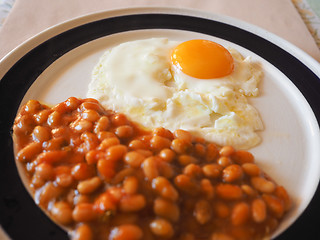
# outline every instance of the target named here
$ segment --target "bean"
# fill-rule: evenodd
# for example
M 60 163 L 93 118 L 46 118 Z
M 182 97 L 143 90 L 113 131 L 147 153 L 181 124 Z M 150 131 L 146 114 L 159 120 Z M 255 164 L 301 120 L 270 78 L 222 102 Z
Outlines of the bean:
M 154 202 L 153 209 L 155 214 L 159 216 L 167 219 L 173 222 L 179 221 L 178 220 L 180 216 L 180 210 L 178 206 L 176 204 L 169 200 L 167 200 L 163 198 L 156 198 Z
M 214 188 L 210 181 L 210 180 L 203 178 L 200 183 L 201 192 L 205 197 L 205 198 L 209 200 L 214 198 L 215 192 Z
M 158 164 L 160 175 L 164 176 L 165 178 L 170 179 L 175 176 L 175 171 L 171 164 L 167 162 L 161 161 L 159 161 Z
M 240 187 L 236 185 L 229 184 L 225 184 L 221 183 L 223 184 L 218 184 L 216 187 L 216 191 L 217 197 L 218 195 L 221 199 L 228 200 L 238 200 L 242 198 L 242 191 Z
M 110 138 L 117 138 L 117 137 L 113 132 L 103 131 L 98 131 L 100 132 L 96 133 L 99 140 L 102 141 L 105 139 Z
M 42 146 L 40 142 L 32 142 L 30 143 L 19 151 L 16 156 L 16 159 L 20 161 L 21 162 L 29 162 L 34 158 L 42 151 Z
M 82 119 L 89 120 L 87 121 L 93 122 L 98 121 L 96 120 L 100 119 L 100 114 L 94 110 L 90 109 L 83 111 L 81 114 Z
M 153 233 L 154 234 L 162 238 L 169 238 L 173 237 L 174 233 L 174 230 L 172 225 L 171 224 L 171 223 L 164 219 L 158 218 L 160 219 L 153 220 L 150 224 L 150 228 Z
M 95 220 L 97 218 L 97 214 L 94 209 L 93 204 L 89 203 L 80 203 L 76 205 L 72 213 L 72 218 L 73 216 L 74 221 L 79 222 L 87 222 Z
M 220 165 L 216 164 L 207 164 L 208 165 L 204 165 L 202 168 L 203 173 L 206 177 L 210 178 L 214 178 L 214 179 L 219 177 L 221 174 L 222 167 Z
M 31 184 L 32 188 L 39 188 L 43 186 L 46 182 L 46 181 L 37 175 L 36 174 L 34 175 L 33 176 L 31 180 Z
M 119 204 L 119 209 L 123 212 L 134 212 L 139 211 L 145 207 L 146 205 L 146 200 L 144 196 L 145 195 L 138 194 L 134 194 L 132 195 L 128 195 L 121 198 Z
M 72 168 L 71 173 L 73 177 L 77 180 L 84 180 L 93 177 L 95 174 L 94 166 L 90 165 L 89 165 L 86 163 L 78 163 Z
M 114 126 L 118 127 L 124 125 L 125 125 L 129 122 L 128 121 L 125 115 L 120 113 L 118 113 L 111 116 L 111 121 Z
M 108 211 L 116 211 L 117 207 L 115 199 L 112 196 L 109 192 L 105 192 L 101 194 L 95 199 L 93 206 L 93 209 L 97 212 L 104 213 Z
M 244 184 L 242 186 L 241 184 L 241 189 L 242 189 L 244 193 L 251 197 L 253 197 L 257 195 L 256 189 L 255 191 L 251 186 Z
M 70 205 L 66 202 L 62 201 L 61 201 L 54 203 L 54 204 L 51 210 L 51 213 L 53 217 L 58 223 L 66 225 L 70 224 L 73 220 L 72 215 L 72 209 Z
M 107 188 L 109 189 L 107 190 L 110 195 L 115 202 L 119 202 L 123 195 L 124 195 L 123 190 L 122 188 L 118 187 L 109 187 L 111 188 Z
M 188 141 L 184 139 L 174 139 L 171 144 L 171 149 L 175 151 L 176 153 L 180 154 L 184 154 L 191 150 L 192 144 Z
M 200 166 L 192 163 L 190 164 L 188 164 L 183 170 L 183 174 L 184 174 L 191 177 L 195 178 L 197 177 L 201 177 L 203 172 Z
M 33 140 L 37 142 L 43 142 L 49 140 L 51 137 L 51 132 L 49 128 L 41 126 L 36 126 L 33 131 L 32 136 Z
M 276 218 L 280 218 L 283 216 L 284 212 L 284 205 L 282 201 L 278 198 L 275 196 L 268 194 L 263 194 L 262 197 L 266 204 L 268 208 Z
M 61 126 L 61 127 L 54 128 L 51 130 L 51 134 L 53 138 L 57 138 L 64 137 L 66 138 L 69 134 L 69 129 L 66 127 Z
M 141 149 L 136 149 L 138 150 L 134 150 L 137 152 L 145 156 L 145 157 L 149 157 L 153 156 L 153 152 L 149 150 Z
M 234 163 L 232 161 L 229 157 L 221 156 L 223 157 L 220 157 L 217 161 L 218 164 L 223 167 L 226 167 Z
M 137 240 L 142 239 L 143 235 L 143 233 L 141 229 L 137 225 L 131 224 L 123 224 L 123 225 L 115 227 L 111 230 L 111 232 L 109 236 L 109 240 Z
M 70 97 L 64 102 L 66 107 L 69 111 L 71 111 L 76 110 L 79 106 L 81 104 L 81 100 L 75 97 Z
M 77 189 L 80 194 L 90 194 L 97 190 L 100 186 L 101 186 L 102 182 L 100 178 L 96 176 L 86 180 L 81 181 L 77 186 Z
M 132 126 L 128 125 L 122 125 L 124 126 L 120 126 L 116 128 L 115 133 L 119 138 L 129 138 L 133 136 L 134 132 L 134 130 Z
M 150 141 L 150 147 L 155 151 L 159 151 L 165 148 L 169 148 L 171 144 L 171 141 L 168 139 L 167 138 L 155 135 L 155 137 L 154 135 Z
M 134 174 L 134 169 L 132 168 L 125 168 L 121 170 L 113 177 L 113 178 L 111 182 L 111 184 L 115 185 L 120 183 L 124 181 L 126 177 L 130 176 Z
M 137 178 L 133 176 L 130 176 L 126 177 L 123 183 L 123 188 L 125 192 L 125 193 L 130 194 L 134 194 L 138 191 L 139 183 Z
M 45 181 L 49 180 L 53 180 L 54 176 L 54 171 L 53 166 L 47 163 L 42 163 L 36 166 L 36 174 L 34 174 L 38 176 Z
M 239 226 L 244 224 L 249 220 L 250 216 L 250 208 L 247 203 L 243 202 L 239 202 L 241 203 L 238 203 L 233 207 L 231 215 L 231 221 L 234 226 Z
M 69 173 L 63 173 L 56 176 L 56 182 L 59 186 L 64 187 L 69 187 L 74 183 L 74 179 L 72 175 Z
M 271 181 L 264 179 L 266 178 L 258 177 L 252 177 L 251 179 L 251 183 L 254 188 L 263 193 L 270 193 L 274 192 L 275 188 L 276 188 L 275 184 Z
M 152 180 L 152 188 L 161 196 L 166 199 L 173 201 L 177 201 L 179 196 L 178 192 L 170 182 L 170 181 L 163 177 L 159 176 L 160 177 L 157 177 Z
M 193 138 L 193 137 L 190 132 L 180 129 L 176 130 L 175 130 L 173 134 L 174 134 L 174 137 L 179 139 L 183 139 L 189 142 L 192 142 Z
M 56 105 L 52 109 L 61 113 L 71 112 L 72 111 L 77 109 L 81 102 L 80 100 L 74 97 L 70 97 L 65 101 Z
M 119 144 L 119 145 L 112 146 L 107 149 L 106 154 L 106 159 L 110 160 L 108 161 L 113 161 L 115 162 L 123 158 L 127 152 L 127 147 L 124 145 Z
M 212 210 L 210 204 L 207 200 L 198 200 L 196 203 L 194 211 L 194 215 L 198 223 L 203 224 L 207 223 L 212 217 Z
M 254 177 L 252 176 L 259 176 L 261 173 L 260 169 L 256 164 L 252 163 L 245 163 L 241 166 L 243 170 L 247 175 Z
M 159 176 L 159 173 L 157 165 L 158 158 L 153 156 L 153 157 L 146 158 L 143 162 L 142 166 L 145 177 L 149 180 L 151 180 Z
M 202 137 L 199 137 L 195 136 L 194 138 L 194 142 L 202 144 L 206 144 L 206 140 Z
M 183 174 L 179 174 L 181 175 L 176 176 L 174 180 L 175 185 L 182 191 L 190 195 L 195 196 L 197 195 L 200 189 L 198 185 L 188 176 Z
M 83 112 L 87 110 L 94 110 L 99 113 L 103 113 L 104 111 L 102 107 L 96 102 L 88 101 L 84 102 L 79 106 L 81 107 L 79 107 L 81 112 Z
M 61 165 L 59 166 L 58 166 L 54 168 L 54 172 L 55 176 L 57 176 L 63 174 L 70 174 L 71 172 L 71 167 L 66 165 Z
M 124 157 L 124 161 L 129 165 L 134 168 L 136 168 L 140 167 L 142 163 L 145 159 L 146 157 L 142 154 L 136 151 L 131 151 L 127 153 L 126 154 Z
M 63 137 L 57 137 L 43 143 L 43 146 L 44 150 L 48 151 L 59 150 L 65 145 L 66 145 L 67 142 L 65 138 Z
M 176 155 L 174 151 L 168 148 L 164 148 L 166 149 L 161 150 L 159 154 L 159 155 L 164 161 L 168 162 L 172 162 L 174 159 Z
M 241 165 L 245 163 L 253 163 L 254 161 L 254 157 L 250 152 L 242 150 L 239 150 L 235 151 L 232 155 L 232 159 L 237 163 Z
M 179 161 L 180 165 L 185 166 L 192 163 L 197 163 L 198 161 L 195 157 L 188 155 L 180 155 L 178 158 L 178 163 Z
M 207 162 L 211 162 L 215 161 L 219 154 L 219 153 L 218 149 L 216 145 L 212 143 L 209 143 L 207 146 L 207 150 L 205 158 Z
M 153 135 L 164 137 L 170 140 L 174 139 L 173 138 L 173 135 L 171 131 L 162 127 L 157 128 L 153 129 Z
M 50 116 L 51 110 L 49 109 L 44 109 L 38 112 L 38 113 L 34 115 L 34 118 L 37 124 L 42 124 L 46 122 L 48 118 L 49 114 Z
M 112 146 L 118 145 L 120 144 L 120 140 L 116 137 L 109 137 L 111 138 L 107 138 L 103 140 L 100 144 L 97 149 L 103 151 L 104 151 L 111 147 Z
M 242 179 L 243 175 L 243 171 L 241 167 L 239 165 L 233 164 L 228 166 L 227 166 L 223 171 L 222 175 L 223 181 L 228 182 L 234 182 Z
M 79 226 L 76 230 L 72 237 L 72 240 L 92 240 L 93 238 L 93 234 L 91 229 L 88 224 L 83 224 Z
M 42 163 L 44 162 L 50 164 L 60 163 L 61 162 L 65 160 L 68 155 L 68 152 L 63 150 L 57 150 L 55 151 L 50 151 L 41 153 L 37 156 L 36 160 L 38 163 Z
M 90 200 L 89 196 L 85 195 L 77 194 L 79 195 L 75 195 L 73 199 L 73 204 L 76 205 L 82 203 L 89 203 L 91 202 L 91 198 Z
M 104 159 L 100 159 L 97 164 L 97 169 L 99 173 L 103 176 L 106 181 L 110 181 L 115 175 L 116 174 L 115 167 L 115 162 L 108 160 Z
M 85 132 L 81 134 L 80 139 L 85 142 L 85 143 L 88 147 L 87 146 L 88 150 L 88 151 L 94 149 L 98 146 L 99 142 L 99 141 L 96 135 L 90 132 Z
M 140 140 L 134 139 L 136 140 L 132 140 L 129 144 L 130 145 L 128 145 L 131 150 L 143 149 L 147 149 L 147 147 L 145 143 L 144 143 Z
M 110 121 L 108 117 L 106 116 L 102 116 L 97 122 L 95 126 L 94 127 L 94 132 L 97 133 L 108 130 L 110 126 Z
M 289 196 L 287 192 L 283 186 L 277 186 L 275 192 L 275 196 L 276 196 L 283 201 L 284 207 L 286 211 L 290 209 L 292 204 Z
M 195 155 L 199 157 L 204 157 L 206 154 L 206 148 L 203 144 L 199 143 L 196 143 L 194 147 Z
M 88 132 L 92 131 L 93 126 L 92 122 L 88 121 L 90 120 L 83 119 L 79 119 L 75 121 L 69 126 L 74 130 L 74 131 L 78 133 L 82 133 L 88 131 Z
M 40 206 L 45 207 L 47 206 L 49 202 L 54 200 L 58 198 L 63 192 L 63 190 L 61 187 L 57 186 L 56 186 L 51 182 L 47 182 L 45 186 L 43 188 L 39 196 L 39 202 Z
M 105 153 L 103 151 L 97 150 L 92 150 L 88 151 L 85 155 L 85 159 L 88 164 L 93 164 L 97 163 L 99 159 L 101 159 L 105 157 Z
M 267 215 L 267 211 L 265 202 L 262 199 L 258 198 L 254 200 L 253 200 L 251 209 L 252 213 L 252 217 L 254 221 L 260 223 L 264 221 L 266 219 Z
M 56 127 L 60 125 L 62 118 L 62 114 L 57 111 L 52 111 L 54 112 L 50 113 L 47 119 L 47 122 L 50 127 Z
M 228 157 L 232 155 L 235 151 L 235 149 L 231 146 L 225 146 L 221 148 L 219 152 L 220 155 L 226 157 Z
M 39 101 L 34 100 L 29 100 L 25 105 L 24 107 L 24 111 L 29 114 L 34 114 L 40 110 L 41 110 L 42 107 L 40 103 L 39 102 Z
M 14 128 L 13 128 L 15 133 L 17 134 L 19 133 L 28 134 L 32 132 L 35 125 L 35 121 L 32 115 L 23 115 L 19 120 L 19 121 L 15 123 Z
M 141 136 L 140 136 L 136 139 L 141 141 L 146 144 L 147 144 L 147 146 L 151 145 L 149 144 L 151 139 L 152 139 L 153 135 L 149 134 Z

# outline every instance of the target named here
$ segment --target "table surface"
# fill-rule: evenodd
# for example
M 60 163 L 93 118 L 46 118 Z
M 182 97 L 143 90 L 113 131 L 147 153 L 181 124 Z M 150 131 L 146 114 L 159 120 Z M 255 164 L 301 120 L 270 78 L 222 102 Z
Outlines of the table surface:
M 301 17 L 305 23 L 310 33 L 314 39 L 316 43 L 320 50 L 320 1 L 318 0 L 292 0 L 292 1 L 295 6 Z M 14 4 L 15 0 L 0 0 L 0 28 L 4 23 Z

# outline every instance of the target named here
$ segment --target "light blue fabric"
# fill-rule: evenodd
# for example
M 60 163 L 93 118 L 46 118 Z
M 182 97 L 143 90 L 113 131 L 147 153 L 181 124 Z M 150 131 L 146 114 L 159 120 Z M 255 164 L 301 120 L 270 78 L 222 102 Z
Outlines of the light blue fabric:
M 5 20 L 5 19 L 9 13 L 14 3 L 14 0 L 0 0 L 0 27 L 2 26 Z
M 307 1 L 309 5 L 317 16 L 320 17 L 320 0 L 307 0 Z

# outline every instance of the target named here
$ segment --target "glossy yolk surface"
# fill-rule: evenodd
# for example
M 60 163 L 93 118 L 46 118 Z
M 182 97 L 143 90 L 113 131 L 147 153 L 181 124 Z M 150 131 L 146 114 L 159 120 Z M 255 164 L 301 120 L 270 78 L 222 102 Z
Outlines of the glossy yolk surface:
M 232 73 L 234 66 L 232 57 L 228 50 L 219 44 L 208 40 L 203 40 L 197 39 L 184 42 L 178 45 L 173 51 L 171 55 L 171 59 L 172 63 L 182 70 L 181 71 L 190 76 L 196 78 L 203 79 L 218 78 L 226 76 Z

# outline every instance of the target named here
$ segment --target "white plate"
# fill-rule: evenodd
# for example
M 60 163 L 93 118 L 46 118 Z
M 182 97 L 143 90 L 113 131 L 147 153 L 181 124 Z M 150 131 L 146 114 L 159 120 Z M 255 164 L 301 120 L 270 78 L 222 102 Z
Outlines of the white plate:
M 259 86 L 261 93 L 259 97 L 250 99 L 252 105 L 256 107 L 261 115 L 265 128 L 260 134 L 263 140 L 260 145 L 250 150 L 254 154 L 259 165 L 278 183 L 286 188 L 293 200 L 293 208 L 282 222 L 274 237 L 278 236 L 298 218 L 308 205 L 317 188 L 320 174 L 320 139 L 319 128 L 315 114 L 319 112 L 319 107 L 320 95 L 319 64 L 300 50 L 281 39 L 263 30 L 237 20 L 207 13 L 179 9 L 139 8 L 94 14 L 73 20 L 54 27 L 36 36 L 20 46 L 4 58 L 0 63 L 0 76 L 4 75 L 1 88 L 2 98 L 9 101 L 9 106 L 5 109 L 11 113 L 3 121 L 8 122 L 6 126 L 1 126 L 1 130 L 7 130 L 11 125 L 18 106 L 30 99 L 38 99 L 51 105 L 63 101 L 71 96 L 85 98 L 93 67 L 106 49 L 126 41 L 155 37 L 166 37 L 170 39 L 183 41 L 195 38 L 208 39 L 236 49 L 246 56 L 251 56 L 254 61 L 261 65 L 264 75 L 263 80 Z M 16 95 L 7 94 L 8 88 L 15 89 Z M 11 226 L 5 229 L 13 236 L 17 236 L 12 231 Z M 9 161 L 13 161 L 9 148 L 10 153 L 5 157 Z M 303 78 L 308 77 L 309 82 L 305 83 Z M 297 236 L 293 229 L 293 236 Z M 152 14 L 146 17 L 145 13 Z M 32 83 L 31 88 L 27 86 Z M 308 104 L 307 99 L 313 107 Z

